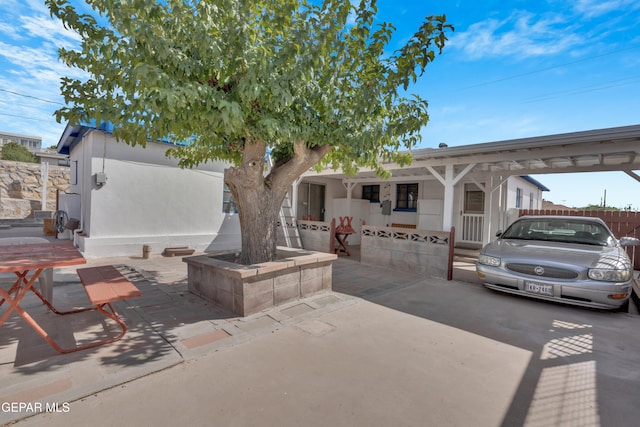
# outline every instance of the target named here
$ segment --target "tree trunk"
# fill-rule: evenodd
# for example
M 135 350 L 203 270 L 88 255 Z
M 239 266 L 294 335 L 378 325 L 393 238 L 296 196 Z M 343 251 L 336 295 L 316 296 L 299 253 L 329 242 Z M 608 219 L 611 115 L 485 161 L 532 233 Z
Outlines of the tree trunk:
M 266 143 L 259 141 L 253 141 L 245 144 L 241 166 L 229 168 L 225 174 L 225 180 L 237 204 L 241 231 L 241 239 L 242 249 L 240 262 L 246 265 L 272 261 L 276 259 L 277 225 L 281 205 L 294 180 L 320 160 L 332 148 L 327 145 L 309 148 L 302 142 L 294 143 L 294 157 L 273 168 L 267 177 L 264 177 L 264 165 L 266 150 Z
M 271 190 L 263 185 L 263 188 L 247 188 L 235 195 L 238 207 L 241 232 L 241 242 L 242 246 L 241 263 L 246 264 L 252 264 L 274 260 L 276 256 L 277 230 L 277 223 L 279 215 L 279 211 L 283 198 L 279 198 L 279 203 Z

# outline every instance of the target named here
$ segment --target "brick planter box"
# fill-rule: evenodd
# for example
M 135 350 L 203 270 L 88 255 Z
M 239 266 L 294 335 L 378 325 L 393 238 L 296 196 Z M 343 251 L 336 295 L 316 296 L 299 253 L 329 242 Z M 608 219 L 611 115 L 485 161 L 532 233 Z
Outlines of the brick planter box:
M 231 262 L 235 254 L 201 255 L 182 259 L 188 264 L 188 288 L 190 292 L 212 302 L 241 316 L 246 316 L 277 305 L 332 289 L 332 263 L 338 257 L 333 254 L 278 247 L 278 261 L 252 265 L 243 265 Z

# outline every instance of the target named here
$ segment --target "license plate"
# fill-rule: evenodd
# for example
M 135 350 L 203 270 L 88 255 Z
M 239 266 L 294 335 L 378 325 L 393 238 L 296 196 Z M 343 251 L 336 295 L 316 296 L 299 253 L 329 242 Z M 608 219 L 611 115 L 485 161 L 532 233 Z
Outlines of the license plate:
M 538 294 L 553 296 L 553 286 L 551 285 L 534 282 L 525 281 L 524 286 L 525 291 Z

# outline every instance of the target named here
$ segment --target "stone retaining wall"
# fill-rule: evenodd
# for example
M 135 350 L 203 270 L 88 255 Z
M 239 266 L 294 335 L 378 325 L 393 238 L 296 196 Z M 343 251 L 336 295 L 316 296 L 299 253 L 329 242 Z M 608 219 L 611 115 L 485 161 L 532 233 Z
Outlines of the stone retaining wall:
M 32 218 L 35 211 L 46 210 L 55 211 L 56 191 L 64 192 L 70 187 L 70 168 L 54 165 L 48 165 L 47 194 L 47 207 L 41 207 L 42 193 L 41 164 L 0 160 L 0 219 L 19 219 Z

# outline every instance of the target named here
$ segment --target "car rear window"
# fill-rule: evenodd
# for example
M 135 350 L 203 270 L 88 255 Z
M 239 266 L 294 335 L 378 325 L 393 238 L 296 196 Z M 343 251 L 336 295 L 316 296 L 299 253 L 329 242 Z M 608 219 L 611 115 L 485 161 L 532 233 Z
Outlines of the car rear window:
M 503 233 L 502 238 L 511 239 L 536 240 L 557 241 L 572 243 L 606 246 L 614 244 L 615 240 L 607 228 L 598 223 L 593 221 L 579 220 L 569 218 L 565 219 L 543 219 L 537 218 L 535 219 L 521 219 L 515 222 Z

